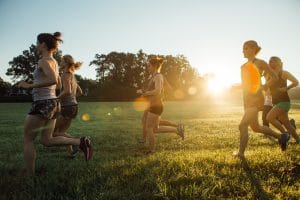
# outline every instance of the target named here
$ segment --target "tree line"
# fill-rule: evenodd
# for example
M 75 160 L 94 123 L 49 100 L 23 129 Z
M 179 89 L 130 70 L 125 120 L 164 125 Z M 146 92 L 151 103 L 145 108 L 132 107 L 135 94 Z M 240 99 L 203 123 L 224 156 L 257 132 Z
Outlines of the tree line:
M 106 54 L 95 54 L 94 58 L 88 65 L 91 69 L 91 73 L 96 73 L 96 80 L 85 78 L 77 74 L 75 75 L 79 84 L 83 90 L 86 100 L 107 101 L 130 101 L 137 98 L 136 90 L 142 88 L 146 88 L 149 78 L 149 74 L 147 70 L 148 60 L 154 56 L 158 56 L 164 59 L 161 71 L 166 81 L 172 87 L 165 87 L 164 97 L 168 100 L 183 100 L 201 98 L 207 98 L 207 81 L 210 77 L 206 75 L 202 76 L 198 74 L 196 69 L 192 67 L 184 55 L 165 55 L 147 54 L 140 50 L 137 53 L 113 52 Z M 20 93 L 20 89 L 15 87 L 15 83 L 21 80 L 26 80 L 28 81 L 33 79 L 33 70 L 37 67 L 39 56 L 36 51 L 36 46 L 32 44 L 28 50 L 24 50 L 20 55 L 13 57 L 9 64 L 6 75 L 11 77 L 12 83 L 6 82 L 0 77 L 0 97 L 13 95 Z M 289 93 L 292 99 L 300 99 L 299 87 Z M 54 55 L 59 65 L 62 57 L 62 51 L 58 50 Z M 25 95 L 30 96 L 30 91 L 22 90 L 21 96 Z M 234 85 L 231 91 L 236 92 Z
M 197 91 L 200 91 L 203 84 L 203 78 L 197 73 L 196 69 L 192 67 L 185 56 L 181 55 L 161 55 L 147 54 L 140 50 L 136 53 L 112 52 L 105 54 L 96 54 L 93 60 L 89 63 L 89 67 L 91 67 L 91 73 L 96 72 L 96 80 L 84 78 L 80 75 L 76 75 L 79 84 L 82 88 L 87 97 L 110 101 L 123 101 L 132 100 L 137 97 L 136 90 L 140 88 L 145 88 L 149 79 L 149 75 L 147 68 L 148 59 L 155 56 L 158 56 L 164 59 L 161 71 L 165 79 L 171 87 L 166 88 L 165 96 L 169 99 L 185 99 L 192 98 L 195 94 L 188 91 L 195 87 Z M 35 50 L 37 46 L 31 45 L 28 50 L 24 50 L 21 54 L 15 57 L 8 63 L 9 67 L 7 70 L 6 75 L 11 77 L 13 85 L 0 79 L 0 95 L 8 94 L 11 90 L 15 89 L 13 84 L 21 80 L 33 80 L 33 72 L 37 65 L 39 58 L 39 56 Z M 60 64 L 62 56 L 62 51 L 58 50 L 53 56 Z

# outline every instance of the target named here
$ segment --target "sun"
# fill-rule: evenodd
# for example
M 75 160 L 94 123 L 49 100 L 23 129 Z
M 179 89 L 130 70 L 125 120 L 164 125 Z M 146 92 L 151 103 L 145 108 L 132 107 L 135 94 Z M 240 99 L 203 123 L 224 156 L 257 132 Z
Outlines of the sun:
M 207 91 L 210 95 L 219 96 L 225 93 L 227 89 L 231 88 L 230 87 L 233 83 L 231 79 L 231 77 L 219 74 L 213 74 L 207 78 Z

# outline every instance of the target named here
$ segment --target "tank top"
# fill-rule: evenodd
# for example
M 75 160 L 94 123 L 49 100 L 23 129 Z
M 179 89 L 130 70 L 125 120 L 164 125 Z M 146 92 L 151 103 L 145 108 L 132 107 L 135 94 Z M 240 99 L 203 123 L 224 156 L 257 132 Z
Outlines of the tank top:
M 151 105 L 162 105 L 163 89 L 163 84 L 162 82 L 162 86 L 161 90 L 158 95 L 149 96 L 150 104 Z M 154 81 L 155 76 L 159 76 L 157 75 L 163 76 L 159 73 L 157 73 L 153 75 L 149 82 L 147 89 L 147 91 L 150 91 L 155 89 L 155 79 Z
M 252 62 L 248 62 L 243 65 L 241 69 L 242 71 L 243 76 L 242 80 L 242 84 L 246 86 L 246 88 L 243 88 L 243 92 L 244 96 L 248 96 L 249 95 L 251 96 L 260 95 L 262 94 L 261 85 L 261 78 L 263 73 L 263 69 L 258 65 L 255 62 L 259 59 L 255 58 Z
M 71 94 L 68 96 L 62 97 L 60 102 L 61 102 L 62 107 L 63 106 L 76 105 L 78 104 L 76 97 L 77 85 L 77 81 L 74 74 L 69 72 L 63 72 L 66 73 L 70 73 L 71 75 Z M 64 85 L 62 85 L 62 88 L 64 88 Z
M 54 99 L 57 98 L 56 93 L 56 84 L 54 84 L 49 86 L 37 88 L 33 88 L 32 92 L 33 100 L 34 101 L 50 99 Z M 34 84 L 39 84 L 43 82 L 43 80 L 47 78 L 47 76 L 38 65 L 37 67 L 33 73 L 33 79 Z M 56 65 L 55 74 L 56 78 L 59 76 L 58 67 L 57 63 Z
M 279 76 L 278 79 L 279 77 L 278 81 L 271 86 L 270 85 L 270 89 L 272 96 L 272 101 L 274 105 L 281 102 L 290 102 L 290 99 L 287 91 L 282 92 L 277 89 L 284 87 L 287 87 L 287 80 L 283 79 L 282 76 L 282 72 L 280 72 L 278 76 Z

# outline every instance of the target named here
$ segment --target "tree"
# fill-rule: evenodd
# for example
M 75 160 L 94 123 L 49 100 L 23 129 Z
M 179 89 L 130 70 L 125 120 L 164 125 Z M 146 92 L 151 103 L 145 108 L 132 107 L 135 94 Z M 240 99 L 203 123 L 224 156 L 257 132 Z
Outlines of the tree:
M 5 96 L 3 95 L 8 94 L 9 90 L 11 86 L 11 84 L 7 82 L 5 82 L 0 76 L 0 96 Z
M 83 78 L 82 76 L 75 74 L 76 79 L 84 94 L 88 96 L 92 96 L 90 95 L 92 91 L 96 88 L 97 82 L 95 80 Z
M 6 75 L 11 76 L 12 76 L 12 82 L 16 82 L 20 80 L 26 80 L 33 79 L 33 72 L 34 70 L 37 66 L 39 58 L 39 56 L 36 51 L 36 46 L 32 44 L 29 48 L 29 50 L 24 50 L 21 55 L 14 57 L 12 61 L 9 62 L 10 68 L 7 69 Z M 53 54 L 54 58 L 60 63 L 62 56 L 62 52 L 59 50 Z
M 148 71 L 146 70 L 149 58 L 157 56 L 164 58 L 165 62 L 163 64 L 161 72 L 164 76 L 171 84 L 174 89 L 177 89 L 187 93 L 187 91 L 197 81 L 199 77 L 195 69 L 191 67 L 191 66 L 187 60 L 183 55 L 174 56 L 170 55 L 165 56 L 163 55 L 147 55 L 141 49 L 137 54 L 118 52 L 112 52 L 106 55 L 104 54 L 96 54 L 95 59 L 89 64 L 96 67 L 98 83 L 97 89 L 98 95 L 102 97 L 115 98 L 119 100 L 132 99 L 136 96 L 135 92 L 137 88 L 145 88 L 147 84 L 149 75 Z

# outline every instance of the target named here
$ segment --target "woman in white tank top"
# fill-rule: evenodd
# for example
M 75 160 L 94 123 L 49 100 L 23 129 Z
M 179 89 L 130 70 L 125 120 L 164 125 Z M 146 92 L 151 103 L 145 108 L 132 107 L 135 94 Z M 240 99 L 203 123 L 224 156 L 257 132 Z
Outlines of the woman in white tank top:
M 41 55 L 41 59 L 38 62 L 38 67 L 34 73 L 34 79 L 33 83 L 28 83 L 22 80 L 17 86 L 27 89 L 33 89 L 33 100 L 32 107 L 25 120 L 24 127 L 24 158 L 27 171 L 29 175 L 34 174 L 35 170 L 36 150 L 35 152 L 34 141 L 39 132 L 41 135 L 41 143 L 45 146 L 76 145 L 79 145 L 82 151 L 84 152 L 86 160 L 90 159 L 92 156 L 92 152 L 91 141 L 86 136 L 79 139 L 63 137 L 64 136 L 54 137 L 52 136 L 59 110 L 60 110 L 60 104 L 55 94 L 55 90 L 57 86 L 60 86 L 60 81 L 57 63 L 52 54 L 57 50 L 58 44 L 61 40 L 60 38 L 61 34 L 57 32 L 53 34 L 42 33 L 37 36 L 37 46 L 36 44 L 37 52 Z

